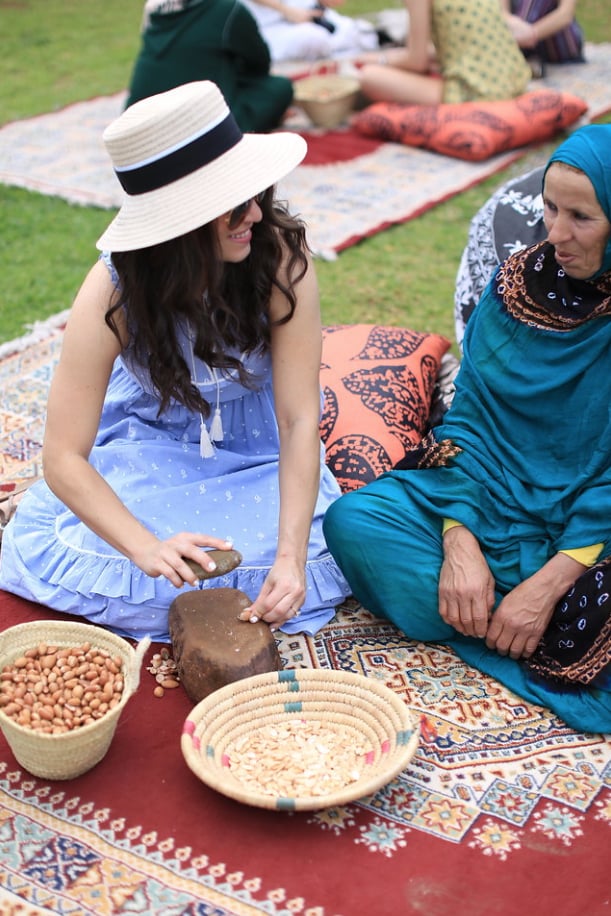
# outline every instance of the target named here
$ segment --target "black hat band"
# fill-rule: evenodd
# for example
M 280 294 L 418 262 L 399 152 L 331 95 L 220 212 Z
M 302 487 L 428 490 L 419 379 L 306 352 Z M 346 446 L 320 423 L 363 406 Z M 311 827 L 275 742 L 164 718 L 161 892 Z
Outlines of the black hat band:
M 115 169 L 118 179 L 127 194 L 135 196 L 156 190 L 188 175 L 218 158 L 238 143 L 243 135 L 233 116 L 230 112 L 227 117 L 215 127 L 184 145 L 153 161 L 138 166 Z

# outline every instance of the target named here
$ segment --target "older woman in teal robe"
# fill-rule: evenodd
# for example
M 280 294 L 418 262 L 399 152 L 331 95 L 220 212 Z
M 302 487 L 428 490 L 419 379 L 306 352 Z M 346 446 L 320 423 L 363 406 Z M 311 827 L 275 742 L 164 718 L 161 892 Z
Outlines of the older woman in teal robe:
M 543 189 L 547 240 L 508 258 L 491 279 L 468 324 L 454 402 L 438 428 L 398 467 L 360 490 L 342 496 L 328 509 L 324 529 L 327 542 L 356 596 L 371 611 L 392 621 L 412 639 L 447 644 L 465 661 L 491 675 L 531 702 L 546 706 L 578 731 L 611 732 L 611 315 L 611 125 L 590 125 L 575 132 L 551 157 L 544 174 Z

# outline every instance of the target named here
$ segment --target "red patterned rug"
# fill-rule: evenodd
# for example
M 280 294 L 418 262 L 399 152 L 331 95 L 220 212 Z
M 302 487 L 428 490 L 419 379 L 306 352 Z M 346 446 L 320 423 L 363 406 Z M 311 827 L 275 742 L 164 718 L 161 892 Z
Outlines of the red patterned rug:
M 140 687 L 126 706 L 108 754 L 94 769 L 73 781 L 49 783 L 20 770 L 3 738 L 0 742 L 0 914 L 49 913 L 91 916 L 140 913 L 161 916 L 290 916 L 456 916 L 520 916 L 524 913 L 601 916 L 609 911 L 608 847 L 611 827 L 611 741 L 601 736 L 577 734 L 547 712 L 522 701 L 445 650 L 412 642 L 350 601 L 316 638 L 284 637 L 278 643 L 285 668 L 320 667 L 353 671 L 384 682 L 399 694 L 422 721 L 422 739 L 411 765 L 382 790 L 353 804 L 317 812 L 274 812 L 238 804 L 200 783 L 183 762 L 179 745 L 181 726 L 191 706 L 182 688 L 155 699 L 153 678 L 143 669 Z M 0 593 L 0 628 L 53 615 L 5 593 Z
M 178 741 L 190 704 L 182 689 L 167 692 L 161 700 L 153 697 L 154 680 L 144 669 L 139 689 L 126 706 L 108 754 L 94 769 L 74 781 L 51 783 L 32 777 L 18 766 L 4 739 L 0 738 L 0 916 L 48 913 L 66 916 L 255 916 L 522 916 L 527 912 L 558 916 L 604 916 L 611 906 L 608 855 L 611 826 L 611 737 L 576 733 L 544 709 L 526 703 L 443 648 L 414 643 L 352 601 L 315 637 L 281 637 L 278 646 L 285 668 L 318 667 L 350 671 L 382 682 L 398 693 L 421 722 L 421 741 L 411 764 L 382 790 L 353 804 L 317 812 L 275 812 L 243 806 L 202 785 L 183 762 Z M 63 315 L 33 330 L 31 337 L 0 348 L 0 482 L 37 472 L 49 380 L 59 353 Z M 0 591 L 0 633 L 14 624 L 55 615 Z

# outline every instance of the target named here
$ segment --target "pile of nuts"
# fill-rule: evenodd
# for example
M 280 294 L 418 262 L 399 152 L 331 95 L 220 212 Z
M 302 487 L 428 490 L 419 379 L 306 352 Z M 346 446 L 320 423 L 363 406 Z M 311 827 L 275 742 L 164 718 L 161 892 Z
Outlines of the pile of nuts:
M 123 659 L 118 656 L 113 657 L 108 651 L 84 643 L 74 647 L 63 647 L 41 644 L 26 651 L 0 672 L 0 710 L 18 724 L 39 733 L 55 735 L 69 732 L 96 721 L 120 702 L 124 688 Z
M 179 680 L 176 663 L 171 656 L 169 649 L 162 648 L 160 652 L 154 654 L 146 670 L 154 676 L 157 684 L 153 692 L 155 696 L 159 698 L 163 697 L 166 689 L 174 689 L 179 686 Z
M 360 779 L 370 747 L 362 736 L 355 736 L 354 732 L 338 724 L 331 727 L 321 722 L 300 719 L 278 724 L 271 724 L 252 729 L 228 745 L 225 751 L 232 775 L 245 787 L 262 795 L 292 797 L 315 797 L 331 794 Z

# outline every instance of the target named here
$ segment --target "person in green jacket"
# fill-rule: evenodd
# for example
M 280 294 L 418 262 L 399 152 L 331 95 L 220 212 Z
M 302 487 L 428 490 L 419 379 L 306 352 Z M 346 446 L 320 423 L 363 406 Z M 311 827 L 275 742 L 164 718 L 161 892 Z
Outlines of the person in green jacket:
M 290 79 L 270 74 L 270 55 L 253 16 L 238 0 L 147 0 L 144 11 L 141 47 L 133 69 L 126 107 L 144 98 L 192 81 L 211 80 L 218 85 L 243 132 L 264 132 L 277 128 L 293 99 L 293 87 Z

